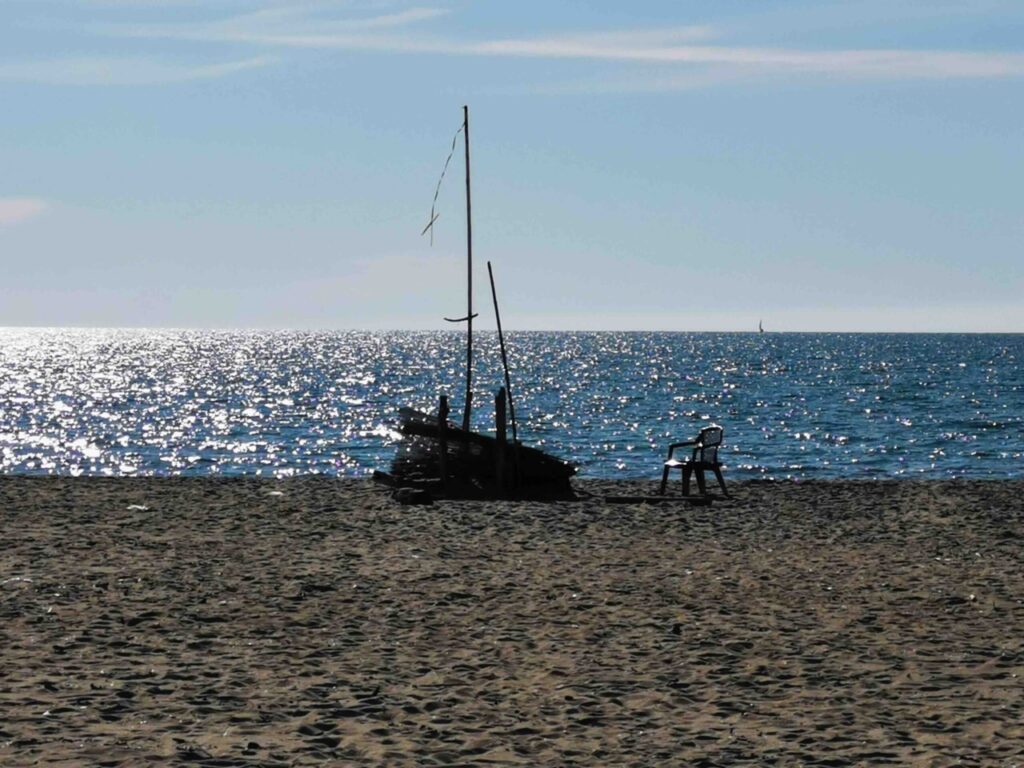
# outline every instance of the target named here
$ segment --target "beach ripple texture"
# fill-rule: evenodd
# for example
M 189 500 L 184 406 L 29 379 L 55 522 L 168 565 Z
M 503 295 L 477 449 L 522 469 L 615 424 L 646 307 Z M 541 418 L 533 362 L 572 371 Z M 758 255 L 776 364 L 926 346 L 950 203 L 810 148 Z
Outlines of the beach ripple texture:
M 658 477 L 668 443 L 693 438 L 702 427 L 716 422 L 725 428 L 726 478 L 1024 477 L 1024 335 L 797 334 L 520 332 L 507 334 L 514 402 L 520 439 L 576 464 L 585 478 Z M 461 422 L 465 367 L 465 336 L 452 332 L 337 332 L 61 329 L 0 329 L 0 473 L 83 475 L 363 475 L 388 466 L 396 447 L 398 409 L 404 405 L 435 412 L 439 393 L 450 395 L 454 421 Z M 473 428 L 493 433 L 494 393 L 504 382 L 496 334 L 477 334 Z

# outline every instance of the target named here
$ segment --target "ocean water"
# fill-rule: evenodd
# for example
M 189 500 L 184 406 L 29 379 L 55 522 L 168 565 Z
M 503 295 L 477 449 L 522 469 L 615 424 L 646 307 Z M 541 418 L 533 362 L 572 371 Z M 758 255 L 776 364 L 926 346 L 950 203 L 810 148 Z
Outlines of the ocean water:
M 724 459 L 728 478 L 1024 477 L 1024 335 L 789 334 L 552 332 L 507 334 L 520 439 L 578 464 L 583 478 L 657 477 L 668 442 L 692 438 L 702 426 L 715 422 L 725 427 Z M 464 384 L 465 336 L 452 332 L 312 332 L 160 330 L 0 329 L 0 473 L 71 475 L 365 474 L 388 465 L 399 437 L 394 428 L 400 405 L 434 411 L 439 393 L 450 395 L 454 420 L 460 421 Z M 493 394 L 503 382 L 495 334 L 477 334 L 474 428 L 493 430 Z

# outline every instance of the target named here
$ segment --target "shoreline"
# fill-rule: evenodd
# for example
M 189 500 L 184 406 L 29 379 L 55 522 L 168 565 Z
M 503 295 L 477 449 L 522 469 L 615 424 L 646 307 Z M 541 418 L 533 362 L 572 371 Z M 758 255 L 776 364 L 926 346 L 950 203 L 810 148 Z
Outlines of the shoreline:
M 0 475 L 0 764 L 246 765 L 615 765 L 776 763 L 782 765 L 1008 765 L 1024 751 L 1024 479 L 727 481 L 733 500 L 712 505 L 611 505 L 592 497 L 572 502 L 440 501 L 425 507 L 400 507 L 384 487 L 362 478 L 53 478 Z M 577 480 L 573 485 L 596 495 L 651 491 L 657 480 Z

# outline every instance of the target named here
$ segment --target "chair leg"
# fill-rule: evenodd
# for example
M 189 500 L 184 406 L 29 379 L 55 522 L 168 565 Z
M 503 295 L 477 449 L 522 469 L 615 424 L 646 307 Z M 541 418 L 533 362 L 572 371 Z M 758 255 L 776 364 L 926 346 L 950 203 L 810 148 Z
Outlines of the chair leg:
M 682 494 L 685 496 L 689 496 L 690 480 L 692 472 L 692 467 L 688 466 L 684 466 L 682 469 Z
M 660 487 L 659 495 L 665 495 L 670 469 L 667 465 L 663 470 L 663 474 Z
M 705 478 L 704 471 L 702 467 L 698 467 L 696 470 L 696 475 L 698 488 L 701 496 L 705 496 L 707 494 Z
M 715 466 L 713 469 L 724 496 L 728 497 L 729 495 L 727 491 L 723 476 L 720 467 Z

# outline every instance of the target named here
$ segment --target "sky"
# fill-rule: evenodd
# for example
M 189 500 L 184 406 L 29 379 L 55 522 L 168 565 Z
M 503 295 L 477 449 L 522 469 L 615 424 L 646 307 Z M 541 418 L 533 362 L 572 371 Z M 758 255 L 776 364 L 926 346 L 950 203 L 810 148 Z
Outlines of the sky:
M 465 312 L 465 211 L 461 144 L 439 191 L 433 241 L 421 235 L 465 103 L 469 106 L 477 327 L 494 327 L 485 262 L 492 261 L 507 329 L 753 330 L 761 320 L 768 331 L 912 331 L 1024 332 L 1024 4 L 1018 0 L 822 0 L 599 0 L 425 0 L 421 3 L 377 0 L 0 0 L 0 326 L 432 329 Z

